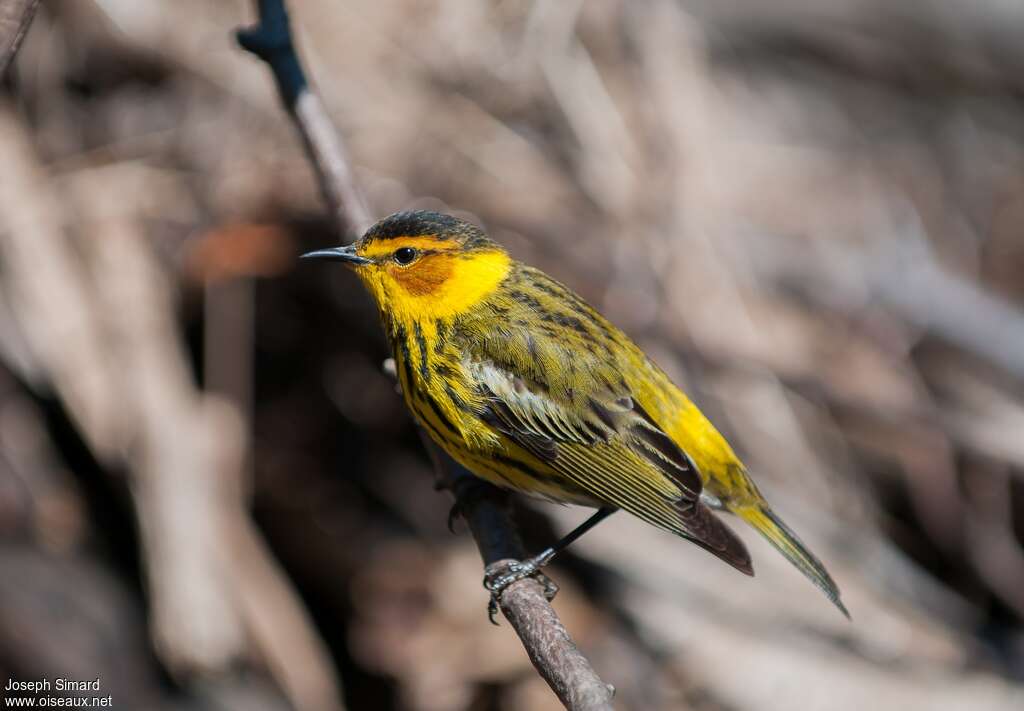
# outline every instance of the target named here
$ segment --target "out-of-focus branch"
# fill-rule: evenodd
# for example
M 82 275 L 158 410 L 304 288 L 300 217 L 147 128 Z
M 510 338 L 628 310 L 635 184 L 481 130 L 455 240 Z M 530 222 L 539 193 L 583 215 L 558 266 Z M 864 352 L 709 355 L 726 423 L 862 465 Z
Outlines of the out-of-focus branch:
M 308 86 L 292 41 L 287 14 L 281 0 L 258 0 L 260 23 L 253 28 L 239 32 L 240 44 L 270 64 L 283 102 L 292 116 L 314 165 L 323 192 L 342 232 L 359 232 L 370 224 L 370 214 L 356 183 L 340 137 L 335 131 L 320 100 Z M 611 708 L 613 688 L 602 681 L 575 645 L 545 596 L 543 588 L 536 580 L 526 579 L 509 586 L 500 596 L 499 607 L 520 638 L 534 666 L 568 709 L 594 711 Z M 439 485 L 453 492 L 460 513 L 467 522 L 489 573 L 513 559 L 525 558 L 525 553 L 511 518 L 506 494 L 477 478 L 449 458 L 434 445 L 426 442 L 437 466 Z
M 804 249 L 788 238 L 778 235 L 766 236 L 755 244 L 759 249 L 750 263 L 767 279 L 783 283 L 815 300 L 835 303 L 837 299 L 851 303 L 869 298 L 877 300 L 913 326 L 926 330 L 986 360 L 1019 378 L 1024 377 L 1024 363 L 1020 356 L 1024 349 L 1024 312 L 1006 300 L 943 267 L 932 252 L 916 213 L 910 212 L 896 248 L 888 247 L 858 252 L 834 241 L 824 244 L 816 251 Z
M 0 74 L 2 74 L 15 55 L 33 19 L 40 0 L 7 0 L 0 5 Z
M 175 328 L 169 285 L 165 284 L 139 225 L 123 212 L 123 199 L 111 200 L 110 196 L 129 194 L 140 179 L 129 170 L 101 181 L 89 175 L 74 183 L 89 254 L 95 266 L 100 312 L 119 316 L 107 319 L 110 347 L 124 368 L 122 379 L 136 395 L 136 422 L 140 444 L 134 450 L 132 491 L 138 513 L 153 600 L 156 639 L 164 660 L 178 671 L 223 672 L 254 647 L 297 709 L 337 709 L 341 707 L 329 657 L 296 596 L 248 516 L 244 460 L 249 444 L 243 416 L 238 407 L 215 395 L 199 392 L 193 383 Z
M 163 663 L 180 677 L 194 673 L 226 682 L 235 663 L 256 657 L 265 662 L 295 708 L 329 709 L 342 707 L 328 657 L 296 598 L 248 518 L 242 462 L 248 441 L 237 410 L 221 399 L 199 392 L 192 380 L 176 328 L 170 291 L 126 194 L 147 194 L 137 186 L 146 176 L 130 165 L 67 179 L 81 243 L 73 247 L 60 222 L 67 207 L 49 185 L 25 129 L 12 108 L 0 102 L 0 152 L 7 177 L 0 186 L 0 256 L 4 265 L 4 286 L 28 346 L 49 384 L 57 391 L 92 452 L 105 463 L 128 467 L 150 597 L 152 636 Z M 233 693 L 219 682 L 208 686 L 209 694 Z

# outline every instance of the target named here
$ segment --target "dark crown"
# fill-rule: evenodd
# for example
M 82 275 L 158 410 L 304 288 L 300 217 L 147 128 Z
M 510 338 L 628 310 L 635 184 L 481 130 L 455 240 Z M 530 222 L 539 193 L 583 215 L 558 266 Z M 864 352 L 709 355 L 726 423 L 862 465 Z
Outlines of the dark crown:
M 434 237 L 440 240 L 454 239 L 459 242 L 464 250 L 494 248 L 498 247 L 480 228 L 470 223 L 445 214 L 429 211 L 407 211 L 392 214 L 371 227 L 362 238 L 363 243 L 388 240 L 400 237 Z

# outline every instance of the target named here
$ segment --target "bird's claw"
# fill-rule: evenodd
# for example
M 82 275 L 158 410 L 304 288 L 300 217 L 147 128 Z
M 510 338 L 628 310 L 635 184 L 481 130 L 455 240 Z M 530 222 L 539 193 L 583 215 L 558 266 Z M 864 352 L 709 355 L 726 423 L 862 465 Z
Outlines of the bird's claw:
M 496 617 L 499 607 L 499 600 L 504 591 L 515 582 L 531 577 L 535 578 L 544 588 L 545 597 L 549 601 L 553 600 L 559 591 L 559 586 L 539 569 L 549 560 L 540 556 L 524 561 L 511 561 L 488 572 L 485 576 L 483 582 L 484 587 L 491 593 L 488 605 L 488 616 L 491 623 L 497 625 Z

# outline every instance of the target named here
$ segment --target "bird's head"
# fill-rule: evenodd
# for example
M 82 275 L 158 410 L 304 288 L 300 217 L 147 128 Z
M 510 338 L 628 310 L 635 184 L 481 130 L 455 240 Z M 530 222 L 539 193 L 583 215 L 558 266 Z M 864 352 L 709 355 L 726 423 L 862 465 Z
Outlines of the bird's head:
M 302 258 L 333 260 L 344 263 L 356 272 L 373 296 L 382 311 L 403 320 L 427 317 L 445 318 L 470 308 L 495 290 L 508 273 L 511 263 L 510 256 L 478 227 L 445 214 L 423 211 L 395 213 L 374 225 L 354 244 L 307 253 Z

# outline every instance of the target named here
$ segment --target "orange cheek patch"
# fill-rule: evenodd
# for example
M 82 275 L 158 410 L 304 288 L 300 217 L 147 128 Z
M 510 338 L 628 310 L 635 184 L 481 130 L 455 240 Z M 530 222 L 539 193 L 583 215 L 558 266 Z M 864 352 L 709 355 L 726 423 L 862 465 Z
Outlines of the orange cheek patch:
M 405 291 L 414 296 L 425 296 L 437 292 L 440 288 L 451 276 L 454 269 L 453 257 L 443 254 L 436 254 L 423 257 L 408 268 L 390 267 L 389 271 L 392 277 Z

